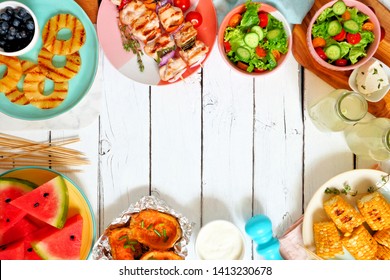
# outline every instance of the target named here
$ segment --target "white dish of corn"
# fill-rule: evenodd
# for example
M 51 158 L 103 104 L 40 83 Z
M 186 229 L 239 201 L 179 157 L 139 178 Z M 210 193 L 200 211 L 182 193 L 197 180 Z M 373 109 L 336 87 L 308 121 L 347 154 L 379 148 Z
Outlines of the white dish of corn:
M 323 259 L 390 259 L 390 192 L 388 187 L 390 175 L 382 171 L 371 169 L 357 169 L 342 173 L 332 178 L 320 187 L 309 202 L 304 215 L 302 234 L 304 246 Z

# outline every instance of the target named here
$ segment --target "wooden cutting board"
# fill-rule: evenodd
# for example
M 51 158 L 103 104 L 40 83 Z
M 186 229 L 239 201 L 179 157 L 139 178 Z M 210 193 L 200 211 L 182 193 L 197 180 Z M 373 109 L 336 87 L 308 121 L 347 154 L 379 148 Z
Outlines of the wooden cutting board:
M 98 7 L 98 0 L 75 0 L 80 6 L 87 14 L 91 20 L 93 24 L 95 24 L 97 19 Z
M 310 54 L 306 42 L 306 31 L 311 19 L 320 7 L 329 2 L 329 0 L 316 0 L 312 8 L 308 13 L 300 25 L 295 25 L 293 29 L 293 44 L 292 48 L 293 54 L 298 63 L 314 73 L 323 80 L 335 88 L 345 88 L 350 89 L 348 82 L 348 78 L 352 71 L 331 71 L 317 64 Z M 390 12 L 376 0 L 361 0 L 361 2 L 373 8 L 383 28 L 387 31 L 384 39 L 380 42 L 378 50 L 373 56 L 390 66 Z M 375 103 L 369 102 L 369 112 L 377 117 L 385 117 L 390 118 L 390 90 L 383 100 Z

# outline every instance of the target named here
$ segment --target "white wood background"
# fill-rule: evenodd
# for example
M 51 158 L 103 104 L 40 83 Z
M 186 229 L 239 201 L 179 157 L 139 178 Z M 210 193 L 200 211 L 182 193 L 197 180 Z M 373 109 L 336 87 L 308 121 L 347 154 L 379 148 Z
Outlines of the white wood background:
M 100 62 L 97 80 L 101 88 L 101 106 L 99 116 L 87 125 L 77 129 L 48 129 L 2 130 L 3 132 L 36 140 L 59 139 L 78 135 L 82 141 L 71 146 L 84 152 L 92 163 L 82 168 L 83 172 L 66 174 L 77 183 L 89 199 L 97 219 L 97 235 L 99 236 L 108 224 L 132 203 L 144 195 L 155 194 L 195 223 L 187 259 L 195 259 L 194 242 L 201 225 L 216 219 L 225 219 L 234 223 L 244 232 L 244 224 L 252 215 L 263 214 L 269 216 L 273 224 L 274 234 L 280 237 L 290 225 L 302 215 L 313 193 L 326 181 L 338 173 L 359 167 L 367 167 L 367 163 L 358 164 L 346 146 L 342 133 L 326 133 L 318 131 L 313 125 L 306 112 L 306 105 L 333 89 L 310 72 L 303 69 L 291 55 L 284 67 L 272 75 L 255 79 L 242 76 L 230 70 L 225 66 L 215 45 L 203 69 L 185 81 L 162 87 L 144 85 L 130 80 L 118 72 L 100 52 Z M 246 259 L 260 259 L 254 249 L 256 246 L 246 234 Z

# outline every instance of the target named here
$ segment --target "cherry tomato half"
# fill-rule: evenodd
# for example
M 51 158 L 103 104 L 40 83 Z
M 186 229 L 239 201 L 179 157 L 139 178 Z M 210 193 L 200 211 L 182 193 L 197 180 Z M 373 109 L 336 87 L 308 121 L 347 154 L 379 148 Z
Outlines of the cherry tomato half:
M 193 11 L 189 11 L 191 12 L 188 12 L 185 18 L 185 20 L 191 22 L 195 28 L 199 27 L 202 23 L 203 19 L 201 14 L 199 12 Z
M 340 33 L 334 36 L 333 35 L 333 39 L 337 41 L 341 41 L 345 40 L 346 36 L 346 32 L 343 28 Z
M 248 65 L 247 64 L 240 61 L 237 62 L 237 67 L 241 69 L 242 70 L 247 71 Z
M 227 41 L 223 43 L 224 45 L 225 52 L 227 53 L 231 51 L 231 46 L 229 42 Z
M 267 53 L 265 49 L 258 46 L 257 46 L 255 50 L 256 54 L 261 58 L 266 57 L 267 55 Z
M 125 6 L 130 2 L 132 1 L 130 0 L 122 0 L 119 6 L 118 5 L 118 10 L 122 10 L 124 7 Z
M 347 59 L 341 58 L 343 59 L 339 59 L 335 61 L 335 65 L 340 66 L 346 66 L 348 63 Z
M 260 21 L 259 25 L 261 28 L 265 28 L 268 24 L 268 13 L 264 12 L 260 12 L 258 15 Z
M 327 60 L 328 57 L 327 56 L 322 48 L 318 47 L 316 48 L 315 49 L 316 53 L 320 56 L 321 59 L 326 60 Z
M 188 10 L 189 9 L 191 5 L 190 0 L 173 0 L 173 2 L 174 6 L 175 6 L 179 8 L 184 12 Z
M 360 33 L 352 34 L 348 33 L 346 36 L 347 40 L 347 42 L 353 45 L 357 44 L 361 41 L 361 37 Z
M 254 70 L 255 73 L 261 73 L 266 71 L 266 69 L 256 68 Z
M 237 13 L 238 14 L 234 14 L 230 19 L 228 23 L 228 27 L 229 26 L 234 28 L 235 27 L 241 22 L 242 16 L 241 14 Z

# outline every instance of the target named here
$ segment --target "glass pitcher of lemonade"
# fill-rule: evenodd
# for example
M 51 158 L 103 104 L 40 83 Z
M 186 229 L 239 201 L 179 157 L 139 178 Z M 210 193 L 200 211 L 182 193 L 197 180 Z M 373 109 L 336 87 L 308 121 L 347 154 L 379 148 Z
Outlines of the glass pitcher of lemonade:
M 390 159 L 390 119 L 386 118 L 375 118 L 367 122 L 358 123 L 351 128 L 347 129 L 345 133 L 346 141 L 351 151 L 356 155 L 373 159 L 377 161 L 382 161 Z
M 322 131 L 342 131 L 347 127 L 352 125 L 364 118 L 367 113 L 368 107 L 367 101 L 362 94 L 344 89 L 339 89 L 333 91 L 313 105 L 309 107 L 308 112 L 311 119 L 318 129 Z

